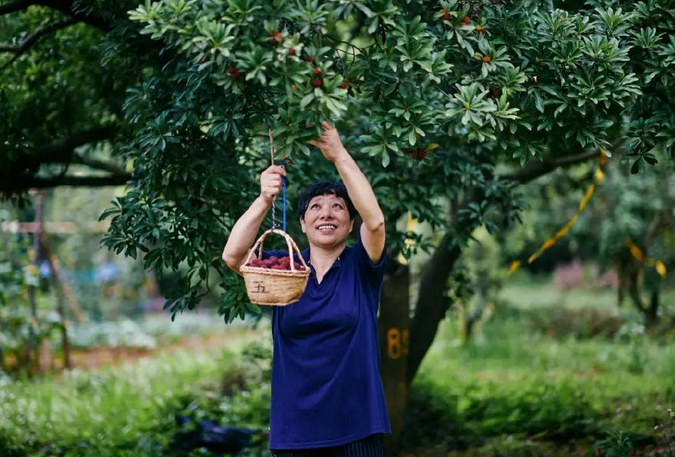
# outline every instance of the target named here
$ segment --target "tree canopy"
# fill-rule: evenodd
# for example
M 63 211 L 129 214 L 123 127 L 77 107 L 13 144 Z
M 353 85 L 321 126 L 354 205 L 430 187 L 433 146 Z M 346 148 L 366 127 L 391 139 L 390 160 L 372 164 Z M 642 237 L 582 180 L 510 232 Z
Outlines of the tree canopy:
M 104 215 L 113 222 L 104 244 L 134 257 L 142 250 L 146 266 L 160 271 L 188 266 L 180 296 L 172 297 L 173 311 L 195 306 L 207 287 L 219 285 L 225 290 L 222 311 L 229 320 L 249 309 L 240 287 L 218 259 L 230 226 L 254 198 L 258 173 L 269 164 L 268 128 L 273 132 L 278 153 L 292 159 L 289 169 L 291 198 L 304 184 L 334 172 L 305 142 L 317 134 L 321 119 L 336 122 L 348 147 L 371 180 L 387 217 L 392 258 L 419 247 L 433 250 L 434 280 L 444 285 L 455 258 L 478 225 L 496 231 L 517 220 L 519 205 L 517 186 L 557 169 L 596 158 L 600 152 L 625 159 L 635 173 L 674 154 L 675 124 L 671 83 L 675 54 L 673 4 L 672 0 L 571 2 L 374 0 L 288 1 L 239 0 L 131 2 L 36 2 L 25 0 L 0 5 L 1 34 L 0 107 L 4 114 L 1 195 L 15 198 L 31 187 L 130 183 L 127 190 Z M 407 214 L 433 225 L 440 243 L 408 232 L 395 222 Z M 441 289 L 431 301 L 448 307 Z

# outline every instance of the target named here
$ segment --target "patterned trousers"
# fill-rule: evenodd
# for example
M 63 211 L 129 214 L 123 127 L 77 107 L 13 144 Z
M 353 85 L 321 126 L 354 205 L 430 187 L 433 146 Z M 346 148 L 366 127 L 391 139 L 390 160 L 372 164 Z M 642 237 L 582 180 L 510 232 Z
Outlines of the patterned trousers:
M 383 434 L 374 434 L 363 439 L 339 446 L 323 448 L 299 450 L 270 450 L 272 457 L 383 457 Z

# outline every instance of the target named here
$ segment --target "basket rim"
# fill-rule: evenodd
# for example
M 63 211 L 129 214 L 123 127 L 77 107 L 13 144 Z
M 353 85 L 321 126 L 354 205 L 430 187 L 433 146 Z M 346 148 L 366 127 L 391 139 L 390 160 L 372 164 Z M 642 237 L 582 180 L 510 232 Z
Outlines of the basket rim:
M 248 274 L 259 274 L 267 276 L 290 277 L 306 277 L 310 275 L 309 267 L 303 270 L 276 270 L 259 267 L 248 266 L 246 265 L 241 267 L 240 268 L 240 272 Z

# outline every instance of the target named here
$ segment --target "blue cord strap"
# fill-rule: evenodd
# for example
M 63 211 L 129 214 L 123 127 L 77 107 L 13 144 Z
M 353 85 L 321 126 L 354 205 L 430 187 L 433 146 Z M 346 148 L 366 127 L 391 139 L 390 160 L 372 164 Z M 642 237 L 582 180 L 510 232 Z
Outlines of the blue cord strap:
M 283 223 L 282 230 L 286 233 L 286 213 L 287 203 L 286 186 L 287 188 L 286 178 L 282 175 L 283 191 L 282 195 L 283 215 Z M 274 165 L 274 155 L 273 136 L 272 129 L 268 129 L 268 133 L 270 141 L 270 149 L 271 161 Z M 276 223 L 276 215 L 275 217 L 276 209 L 276 197 L 273 201 L 272 214 L 272 228 L 275 229 L 278 227 Z M 279 166 L 284 168 L 287 161 L 285 157 L 281 156 L 283 157 L 279 160 Z
M 283 210 L 282 229 L 286 233 L 286 227 L 287 217 L 286 219 L 287 211 L 287 184 L 286 179 L 283 175 L 282 178 L 283 187 L 282 196 L 282 206 Z M 285 168 L 285 160 L 280 158 L 279 163 L 282 168 Z

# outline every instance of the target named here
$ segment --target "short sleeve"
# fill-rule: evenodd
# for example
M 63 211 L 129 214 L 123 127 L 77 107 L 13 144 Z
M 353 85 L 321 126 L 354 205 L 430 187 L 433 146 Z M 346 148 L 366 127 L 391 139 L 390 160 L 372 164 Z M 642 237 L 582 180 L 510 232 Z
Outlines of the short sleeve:
M 387 246 L 385 245 L 380 259 L 377 263 L 373 263 L 360 240 L 354 246 L 356 258 L 359 270 L 366 280 L 366 283 L 379 294 L 380 287 L 383 281 L 386 263 Z

